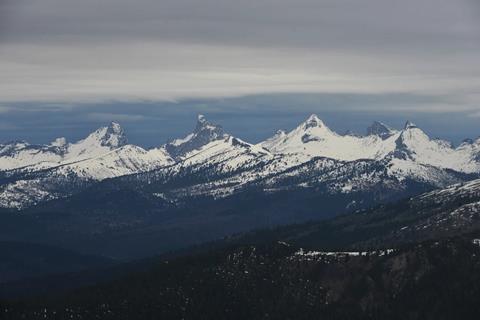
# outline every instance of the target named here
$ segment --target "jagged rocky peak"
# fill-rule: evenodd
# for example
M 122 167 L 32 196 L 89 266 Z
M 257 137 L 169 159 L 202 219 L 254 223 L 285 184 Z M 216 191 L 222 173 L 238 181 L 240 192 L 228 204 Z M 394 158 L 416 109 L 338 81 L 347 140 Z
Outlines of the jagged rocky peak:
M 224 132 L 222 126 L 215 124 L 213 124 L 207 120 L 205 116 L 201 114 L 200 113 L 197 117 L 197 124 L 194 133 L 210 133 L 213 139 L 215 139 L 219 137 L 221 138 L 224 136 Z
M 374 121 L 367 129 L 367 135 L 375 135 L 380 137 L 383 139 L 385 139 L 393 135 L 396 131 L 390 127 L 381 122 L 377 121 Z
M 127 144 L 128 142 L 127 138 L 123 129 L 119 124 L 115 122 L 111 122 L 109 126 L 107 127 L 107 131 L 105 137 L 106 138 L 104 141 L 106 145 L 114 147 L 120 147 Z
M 190 152 L 201 148 L 209 143 L 217 140 L 221 140 L 227 137 L 228 135 L 224 133 L 222 126 L 214 124 L 208 121 L 204 115 L 201 114 L 197 116 L 197 123 L 194 132 L 190 134 L 186 137 L 182 139 L 177 139 L 169 143 L 165 146 L 168 153 L 174 158 L 181 157 Z
M 197 117 L 197 128 L 201 127 L 208 124 L 208 122 L 206 118 L 203 114 L 198 114 Z
M 115 122 L 111 122 L 108 126 L 104 127 L 98 129 L 87 137 L 87 139 L 97 140 L 100 145 L 112 148 L 116 148 L 121 147 L 127 144 L 128 142 L 127 138 L 123 129 L 119 124 Z

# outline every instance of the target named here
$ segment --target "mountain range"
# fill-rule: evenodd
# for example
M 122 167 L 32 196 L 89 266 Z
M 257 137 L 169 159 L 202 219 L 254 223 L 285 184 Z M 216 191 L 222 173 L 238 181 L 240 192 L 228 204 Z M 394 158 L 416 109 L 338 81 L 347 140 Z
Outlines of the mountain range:
M 24 141 L 5 144 L 0 147 L 0 241 L 26 241 L 51 245 L 60 242 L 65 249 L 123 259 L 138 258 L 258 228 L 323 219 L 349 212 L 354 212 L 452 185 L 471 181 L 480 177 L 480 140 L 467 141 L 456 147 L 445 141 L 432 138 L 409 121 L 401 131 L 375 121 L 364 136 L 336 133 L 314 114 L 290 132 L 278 131 L 273 137 L 256 144 L 251 144 L 229 134 L 220 126 L 212 123 L 200 114 L 193 132 L 185 137 L 148 150 L 128 143 L 124 130 L 116 123 L 97 130 L 79 142 L 69 143 L 61 138 L 48 145 L 30 145 Z
M 288 188 L 305 188 L 322 184 L 332 193 L 347 193 L 357 190 L 367 190 L 383 184 L 392 189 L 405 190 L 408 180 L 430 187 L 442 187 L 457 182 L 466 181 L 480 174 L 480 140 L 467 141 L 454 148 L 449 142 L 430 138 L 419 128 L 409 121 L 402 130 L 396 130 L 376 121 L 368 128 L 366 136 L 340 135 L 330 129 L 314 114 L 291 132 L 279 131 L 272 137 L 257 144 L 251 144 L 225 133 L 222 127 L 211 123 L 200 114 L 194 132 L 183 138 L 149 150 L 128 143 L 124 130 L 116 122 L 99 129 L 78 142 L 68 143 L 65 138 L 59 138 L 47 145 L 32 145 L 22 140 L 0 145 L 0 206 L 21 209 L 49 200 L 68 197 L 98 181 L 136 174 L 141 180 L 146 172 L 149 178 L 173 180 L 185 175 L 186 171 L 193 172 L 200 177 L 201 183 L 192 184 L 176 190 L 169 190 L 168 195 L 158 194 L 172 202 L 184 200 L 185 196 L 211 196 L 217 198 L 230 196 L 254 185 L 269 193 L 286 188 L 285 181 L 296 180 L 294 184 L 288 182 Z
M 479 314 L 480 213 L 479 141 L 468 140 L 456 147 L 445 141 L 430 138 L 410 121 L 399 131 L 375 121 L 364 136 L 334 133 L 316 116 L 311 116 L 291 132 L 279 131 L 272 137 L 257 144 L 250 144 L 228 134 L 222 128 L 199 116 L 195 130 L 186 137 L 149 150 L 128 144 L 125 134 L 118 124 L 99 129 L 78 143 L 68 143 L 62 138 L 46 146 L 33 146 L 18 142 L 2 146 L 2 163 L 9 165 L 1 174 L 0 245 L 4 252 L 0 265 L 0 317 L 7 319 L 55 319 L 78 318 L 119 319 L 212 319 L 308 319 L 321 317 L 335 319 L 477 319 Z

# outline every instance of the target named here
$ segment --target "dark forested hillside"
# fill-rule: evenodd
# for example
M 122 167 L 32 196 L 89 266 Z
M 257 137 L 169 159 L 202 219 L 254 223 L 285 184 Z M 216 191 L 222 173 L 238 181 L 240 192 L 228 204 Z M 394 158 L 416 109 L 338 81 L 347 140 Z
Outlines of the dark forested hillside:
M 65 295 L 51 290 L 51 294 L 17 300 L 12 297 L 2 303 L 1 316 L 6 319 L 306 319 L 474 319 L 480 316 L 480 309 L 477 302 L 480 297 L 480 224 L 478 204 L 480 195 L 479 180 L 370 209 L 337 217 L 333 219 L 261 230 L 228 237 L 222 240 L 145 261 L 138 267 L 116 267 L 116 277 L 105 276 L 109 282 L 93 281 L 87 277 L 76 277 L 77 282 L 69 288 L 81 287 L 82 283 L 95 286 L 78 289 Z M 53 280 L 59 283 L 72 281 L 72 277 L 59 277 Z M 36 287 L 49 288 L 47 279 L 36 283 Z M 14 283 L 2 287 L 7 290 L 16 288 Z M 95 274 L 96 279 L 102 279 L 101 274 Z
M 55 247 L 29 243 L 7 242 L 0 242 L 0 250 L 1 254 L 0 263 L 0 285 L 4 283 L 14 281 L 20 279 L 37 277 L 61 273 L 76 272 L 83 270 L 108 267 L 114 264 L 114 260 L 103 257 L 84 255 L 78 253 Z
M 437 242 L 433 241 L 392 250 L 341 253 L 306 251 L 285 243 L 256 246 L 241 246 L 159 263 L 149 271 L 120 279 L 110 284 L 80 290 L 67 296 L 29 301 L 3 303 L 1 310 L 3 319 L 281 319 L 477 319 L 480 314 L 480 247 L 467 238 L 455 238 Z

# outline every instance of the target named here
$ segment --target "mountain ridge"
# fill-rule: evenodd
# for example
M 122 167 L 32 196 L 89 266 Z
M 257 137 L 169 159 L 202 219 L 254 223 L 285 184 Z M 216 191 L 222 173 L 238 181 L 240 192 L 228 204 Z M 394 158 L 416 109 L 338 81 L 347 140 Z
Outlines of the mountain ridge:
M 332 180 L 345 181 L 329 187 L 331 193 L 347 193 L 356 188 L 367 190 L 373 186 L 368 175 L 375 176 L 374 171 L 364 171 L 366 161 L 374 161 L 375 165 L 368 170 L 383 170 L 387 181 L 397 185 L 394 189 L 400 190 L 406 188 L 405 181 L 412 180 L 432 187 L 441 187 L 480 176 L 480 142 L 464 143 L 455 148 L 443 140 L 432 139 L 418 127 L 408 120 L 402 130 L 395 130 L 380 122 L 374 122 L 363 136 L 339 134 L 331 130 L 317 115 L 313 114 L 291 131 L 278 131 L 274 136 L 256 144 L 250 144 L 225 132 L 222 126 L 209 122 L 204 115 L 198 115 L 196 126 L 190 135 L 150 149 L 129 145 L 125 132 L 118 123 L 113 122 L 109 125 L 96 130 L 85 138 L 74 143 L 69 143 L 63 138 L 56 139 L 50 145 L 32 146 L 24 142 L 0 146 L 0 181 L 6 181 L 0 184 L 0 206 L 22 208 L 36 205 L 42 202 L 69 196 L 98 181 L 132 175 L 154 177 L 166 177 L 170 180 L 190 174 L 196 174 L 203 183 L 193 184 L 182 190 L 169 190 L 169 194 L 188 194 L 193 196 L 226 197 L 254 186 L 266 192 L 273 192 L 286 188 L 301 188 L 321 185 L 327 176 L 313 175 L 314 180 L 288 184 L 293 176 L 300 182 L 308 172 L 300 167 L 308 168 L 310 163 L 317 163 L 312 170 L 325 173 L 324 164 L 329 163 Z M 184 197 L 169 199 L 175 203 Z M 20 164 L 22 156 L 26 157 L 25 162 Z M 279 181 L 284 184 L 278 190 Z M 12 163 L 17 163 L 17 167 L 12 167 Z

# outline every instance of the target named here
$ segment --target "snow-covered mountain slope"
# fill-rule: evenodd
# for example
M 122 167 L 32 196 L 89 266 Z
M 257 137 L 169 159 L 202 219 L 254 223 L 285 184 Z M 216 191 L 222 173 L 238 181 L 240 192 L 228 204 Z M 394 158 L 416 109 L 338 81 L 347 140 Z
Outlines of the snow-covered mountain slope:
M 287 134 L 285 130 L 281 130 L 281 129 L 277 131 L 274 136 L 264 141 L 259 143 L 258 145 L 265 149 L 270 150 L 274 149 L 275 146 L 280 143 L 284 140 Z
M 57 163 L 61 161 L 66 151 L 66 144 L 65 140 L 60 138 L 56 140 L 52 143 L 47 145 L 32 145 L 24 141 L 16 141 L 0 145 L 0 171 L 9 170 L 36 164 L 41 163 Z
M 250 152 L 244 163 L 234 153 L 232 158 L 220 146 L 224 144 L 219 139 L 191 158 L 186 158 L 168 170 L 175 170 L 166 174 L 164 169 L 159 170 L 159 176 L 175 179 L 176 175 L 182 176 L 191 175 L 198 177 L 204 175 L 197 182 L 168 192 L 173 195 L 172 201 L 184 196 L 212 196 L 216 198 L 226 197 L 252 187 L 269 192 L 301 188 L 316 188 L 320 186 L 332 193 L 364 192 L 382 187 L 387 190 L 406 191 L 413 184 L 431 188 L 439 188 L 477 177 L 479 170 L 466 152 L 457 151 L 443 141 L 429 139 L 420 129 L 408 122 L 403 130 L 398 131 L 378 122 L 374 123 L 367 131 L 368 135 L 364 137 L 338 135 L 329 129 L 317 116 L 313 115 L 304 123 L 289 133 L 279 131 L 274 137 L 256 145 L 261 155 Z M 442 157 L 450 157 L 448 162 L 433 161 Z M 221 152 L 209 154 L 210 148 Z M 272 153 L 265 153 L 264 149 L 269 149 Z M 241 165 L 230 165 L 236 161 Z
M 37 170 L 55 166 L 72 162 L 76 162 L 105 154 L 115 149 L 126 145 L 127 139 L 123 130 L 118 123 L 112 122 L 109 126 L 103 127 L 98 129 L 83 139 L 75 143 L 67 143 L 66 138 L 58 138 L 48 145 L 32 145 L 24 141 L 9 143 L 4 145 L 0 145 L 0 171 L 10 170 L 34 165 L 38 166 L 30 170 Z
M 200 115 L 194 132 L 183 139 L 178 139 L 166 145 L 165 148 L 169 154 L 177 159 L 177 164 L 168 170 L 174 173 L 186 168 L 198 170 L 208 167 L 215 167 L 218 174 L 247 169 L 256 163 L 269 161 L 275 157 L 269 151 L 258 145 L 253 145 L 230 135 L 224 132 L 222 127 L 211 123 L 206 120 L 204 116 Z
M 316 115 L 312 115 L 303 123 L 289 133 L 278 133 L 273 137 L 259 144 L 273 153 L 278 154 L 296 154 L 307 159 L 315 157 L 325 157 L 345 161 L 354 161 L 364 159 L 382 160 L 386 158 L 406 160 L 399 166 L 406 170 L 409 165 L 415 168 L 416 164 L 428 165 L 468 173 L 480 173 L 480 162 L 478 158 L 480 147 L 480 141 L 473 143 L 465 143 L 454 149 L 451 144 L 442 140 L 432 139 L 411 122 L 407 122 L 403 130 L 397 131 L 379 122 L 374 122 L 367 130 L 367 136 L 339 135 L 327 127 Z M 393 165 L 400 164 L 396 161 Z
M 480 137 L 475 140 L 469 139 L 465 139 L 462 144 L 457 147 L 456 150 L 465 153 L 469 155 L 473 162 L 474 161 L 480 161 Z
M 189 135 L 184 139 L 180 139 L 159 148 L 149 150 L 145 150 L 137 146 L 127 145 L 109 152 L 100 156 L 61 165 L 44 170 L 35 171 L 35 166 L 28 167 L 17 172 L 18 179 L 0 188 L 0 205 L 7 206 L 22 207 L 22 203 L 28 206 L 46 200 L 62 197 L 62 190 L 69 179 L 76 182 L 73 186 L 83 188 L 87 183 L 78 183 L 78 180 L 93 181 L 150 171 L 165 167 L 161 174 L 176 175 L 186 172 L 200 171 L 207 167 L 214 167 L 217 175 L 240 170 L 246 170 L 257 163 L 266 161 L 273 157 L 268 151 L 260 147 L 248 143 L 224 133 L 222 128 L 207 121 L 203 116 L 199 116 L 197 125 L 193 133 Z M 68 195 L 75 192 L 75 188 L 67 188 L 64 193 Z M 16 193 L 20 199 L 15 199 Z
M 47 146 L 32 147 L 22 142 L 1 147 L 0 161 L 25 161 L 18 168 L 0 172 L 0 207 L 21 207 L 28 206 L 47 200 L 69 196 L 98 181 L 125 176 L 138 189 L 148 189 L 151 194 L 160 194 L 173 202 L 183 201 L 191 197 L 204 197 L 223 198 L 251 189 L 268 193 L 306 188 L 320 189 L 330 194 L 345 194 L 385 188 L 386 192 L 409 194 L 407 189 L 414 185 L 421 185 L 422 190 L 441 187 L 475 178 L 480 176 L 480 140 L 467 142 L 455 148 L 445 141 L 431 139 L 420 129 L 408 121 L 403 130 L 396 130 L 376 121 L 368 128 L 365 136 L 337 134 L 326 126 L 315 114 L 290 132 L 279 131 L 272 138 L 254 145 L 226 133 L 221 126 L 212 123 L 200 114 L 194 131 L 182 139 L 177 139 L 163 146 L 149 150 L 126 144 L 126 137 L 120 126 L 115 123 L 97 130 L 81 141 L 70 145 L 63 139 L 59 139 Z M 390 197 L 382 194 L 381 199 Z
M 126 145 L 97 157 L 60 166 L 54 169 L 55 174 L 67 176 L 73 174 L 80 178 L 99 180 L 148 171 L 173 164 L 173 160 L 163 148 L 159 148 L 148 150 L 132 145 Z
M 362 159 L 380 159 L 384 157 L 395 149 L 395 142 L 399 134 L 393 134 L 389 137 L 384 139 L 378 135 L 369 135 L 365 137 L 358 137 L 350 135 L 339 135 L 328 128 L 316 115 L 312 115 L 302 124 L 287 134 L 278 134 L 274 137 L 261 144 L 274 153 L 289 154 L 303 154 L 310 158 L 315 157 L 326 157 L 339 160 L 352 161 Z
M 395 153 L 396 157 L 401 159 L 410 160 L 416 163 L 454 170 L 461 172 L 471 173 L 480 171 L 480 163 L 475 159 L 472 149 L 464 148 L 460 148 L 454 149 L 449 142 L 441 140 L 432 140 L 420 129 L 412 123 L 408 122 L 396 141 L 396 146 Z
M 337 195 L 362 195 L 373 203 L 415 194 L 421 191 L 444 187 L 467 179 L 464 174 L 458 173 L 420 164 L 408 166 L 409 170 L 400 170 L 387 159 L 379 161 L 371 160 L 343 161 L 326 158 L 316 158 L 304 163 L 300 161 L 296 164 L 285 162 L 283 158 L 274 155 L 249 160 L 248 165 L 242 165 L 233 170 L 229 166 L 215 165 L 173 166 L 130 178 L 125 184 L 135 185 L 139 189 L 149 181 L 147 194 L 161 194 L 163 199 L 173 202 L 188 202 L 191 197 L 211 197 L 215 199 L 225 198 L 251 190 L 265 194 L 273 194 L 284 191 L 313 193 L 329 198 L 333 198 Z M 185 183 L 184 178 L 190 178 Z
M 161 148 L 147 150 L 131 145 L 126 145 L 100 156 L 43 170 L 36 172 L 19 173 L 19 178 L 0 187 L 0 207 L 7 207 L 22 208 L 34 205 L 40 202 L 65 197 L 75 193 L 97 181 L 132 174 L 136 174 L 164 167 L 173 163 L 173 159 Z
M 72 144 L 68 145 L 66 156 L 67 160 L 73 160 L 78 161 L 102 155 L 110 151 L 126 145 L 127 141 L 124 131 L 118 123 L 112 122 L 109 126 L 100 128 L 89 135 L 84 139 Z

